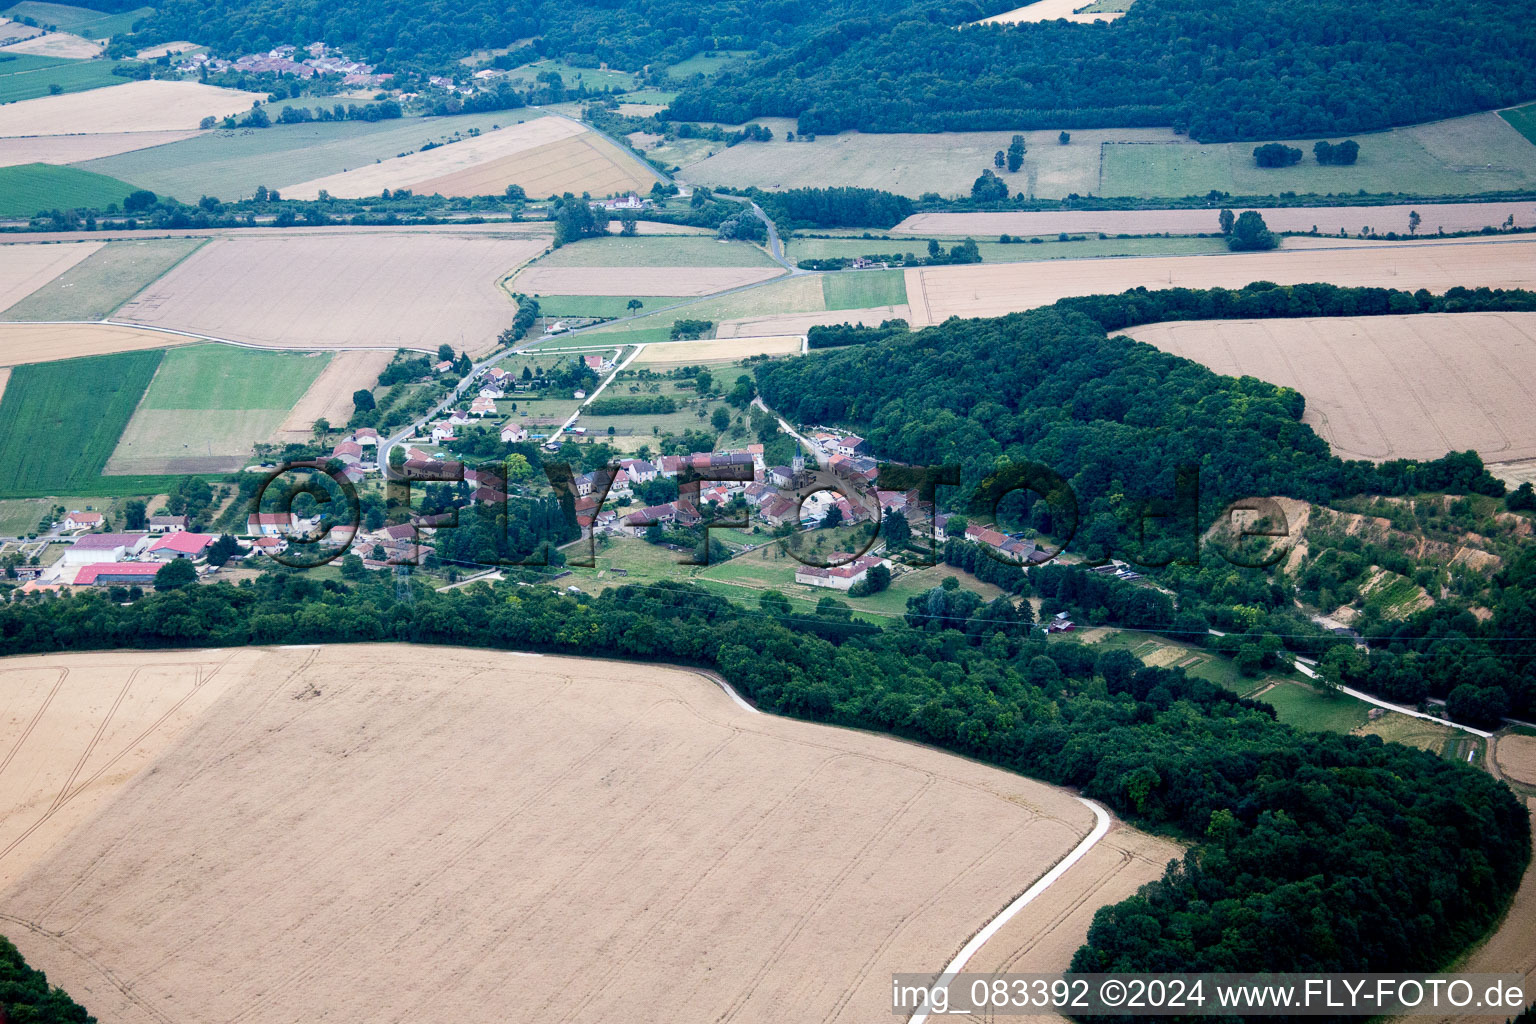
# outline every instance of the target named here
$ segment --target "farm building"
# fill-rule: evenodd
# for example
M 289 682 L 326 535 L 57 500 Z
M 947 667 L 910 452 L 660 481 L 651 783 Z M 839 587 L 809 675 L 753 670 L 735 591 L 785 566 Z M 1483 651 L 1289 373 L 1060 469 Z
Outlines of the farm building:
M 148 529 L 151 534 L 162 534 L 188 530 L 190 526 L 189 517 L 184 515 L 178 516 L 150 516 L 148 522 Z
M 79 538 L 72 546 L 65 551 L 60 561 L 60 565 L 82 565 L 119 562 L 138 555 L 147 545 L 150 537 L 146 534 L 89 534 Z
M 159 563 L 143 562 L 108 562 L 87 564 L 78 570 L 72 582 L 76 586 L 143 585 L 152 583 L 160 567 Z
M 151 558 L 162 561 L 170 561 L 183 558 L 197 560 L 205 559 L 207 551 L 218 539 L 215 535 L 179 531 L 163 536 L 148 548 L 147 553 Z

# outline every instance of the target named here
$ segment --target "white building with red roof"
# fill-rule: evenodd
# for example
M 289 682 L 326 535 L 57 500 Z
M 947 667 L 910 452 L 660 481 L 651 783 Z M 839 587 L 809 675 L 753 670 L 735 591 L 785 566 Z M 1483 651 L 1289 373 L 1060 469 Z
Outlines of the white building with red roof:
M 869 570 L 878 565 L 884 565 L 889 569 L 890 563 L 886 560 L 872 556 L 864 555 L 846 564 L 832 567 L 802 566 L 798 567 L 795 574 L 795 582 L 807 585 L 847 591 L 855 584 L 867 578 Z
M 146 550 L 149 557 L 162 561 L 169 561 L 181 558 L 200 560 L 205 558 L 208 550 L 218 539 L 216 535 L 180 531 L 161 536 Z

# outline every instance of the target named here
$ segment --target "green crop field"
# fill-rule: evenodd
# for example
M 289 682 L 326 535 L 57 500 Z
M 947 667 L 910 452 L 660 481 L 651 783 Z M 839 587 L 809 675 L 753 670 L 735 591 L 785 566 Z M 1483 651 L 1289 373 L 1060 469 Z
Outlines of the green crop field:
M 110 13 L 79 6 L 25 0 L 0 13 L 13 18 L 29 17 L 43 25 L 52 25 L 59 30 L 94 39 L 101 39 L 130 31 L 134 22 L 154 12 L 152 7 L 142 7 L 119 13 Z
M 613 318 L 628 316 L 633 312 L 643 312 L 678 303 L 679 297 L 633 296 L 540 296 L 538 300 L 541 314 L 556 317 L 590 317 Z M 626 304 L 633 299 L 638 299 L 644 304 L 639 311 L 631 311 Z
M 561 76 L 564 87 L 569 89 L 581 84 L 596 90 L 610 89 L 627 90 L 635 86 L 636 76 L 628 72 L 577 67 L 555 59 L 547 59 L 534 62 L 511 70 L 503 80 L 527 84 L 535 82 L 539 73 L 554 72 Z
M 1532 143 L 1536 143 L 1536 102 L 1499 112 L 1501 116 L 1523 136 Z
M 1253 698 L 1271 705 L 1275 708 L 1280 721 L 1307 730 L 1347 733 L 1364 726 L 1368 720 L 1369 705 L 1345 694 L 1323 694 L 1307 683 L 1281 682 Z
M 353 121 L 279 125 L 263 130 L 214 131 L 177 142 L 84 162 L 76 166 L 138 183 L 142 187 L 192 203 L 206 193 L 228 201 L 250 196 L 258 186 L 280 188 L 419 150 L 426 143 L 478 128 L 481 132 L 529 120 L 535 115 L 527 111 L 505 111 L 440 118 L 411 117 L 377 122 Z
M 75 60 L 37 55 L 0 53 L 0 103 L 7 103 L 47 96 L 55 84 L 64 92 L 77 92 L 124 84 L 130 80 L 113 74 L 111 70 L 121 62 L 109 60 Z
M 903 270 L 889 270 L 850 271 L 824 274 L 821 279 L 826 310 L 859 309 L 878 306 L 904 304 L 907 300 Z
M 101 472 L 162 360 L 162 349 L 18 366 L 13 371 L 0 404 L 0 494 L 17 497 L 53 493 L 87 493 L 98 484 Z
M 135 190 L 133 186 L 111 177 L 66 166 L 35 163 L 0 168 L 0 217 L 28 218 L 41 211 L 83 208 L 103 209 L 110 204 L 119 203 Z
M 1178 197 L 1203 194 L 1213 189 L 1240 195 L 1353 193 L 1359 191 L 1421 195 L 1451 195 L 1536 188 L 1536 149 L 1511 121 L 1489 112 L 1439 122 L 1354 137 L 1362 149 L 1356 165 L 1340 167 L 1317 165 L 1311 153 L 1312 141 L 1288 141 L 1305 152 L 1303 160 L 1294 167 L 1271 169 L 1257 167 L 1252 156 L 1255 142 L 1203 145 L 1187 143 L 1103 146 L 1102 185 L 1094 191 L 1103 196 Z
M 329 355 L 262 351 L 212 344 L 170 349 L 105 467 L 109 475 L 159 474 L 237 469 L 251 455 L 254 444 L 268 440 L 329 361 Z
M 104 318 L 203 244 L 204 239 L 190 238 L 111 241 L 79 263 L 0 314 L 0 319 L 15 321 L 92 320 Z
M 723 267 L 776 266 L 771 257 L 761 248 L 745 242 L 724 242 L 709 236 L 689 235 L 644 235 L 631 237 L 615 236 L 587 239 L 563 246 L 533 264 L 540 267 L 640 267 L 663 266 L 686 267 Z
M 681 79 L 690 77 L 697 74 L 712 75 L 729 65 L 739 63 L 752 56 L 751 51 L 722 51 L 707 55 L 697 54 L 675 64 L 667 66 L 666 71 L 670 77 Z
M 1237 195 L 1271 195 L 1283 192 L 1351 194 L 1360 191 L 1448 196 L 1536 188 L 1536 151 L 1522 134 L 1536 117 L 1536 106 L 1496 114 L 1482 113 L 1433 123 L 1355 136 L 1361 147 L 1360 161 L 1352 167 L 1319 167 L 1311 157 L 1311 141 L 1289 143 L 1304 149 L 1307 157 L 1296 167 L 1268 170 L 1253 165 L 1254 142 L 1199 145 L 1166 129 L 1074 129 L 1068 145 L 1059 144 L 1054 130 L 1024 132 L 1028 149 L 1020 171 L 1000 174 L 1012 193 L 1045 198 L 1081 195 L 1167 197 L 1202 195 L 1213 189 Z M 760 118 L 776 135 L 769 143 L 744 143 L 730 148 L 700 140 L 681 140 L 649 152 L 656 160 L 682 166 L 681 178 L 693 184 L 782 189 L 801 187 L 860 186 L 884 189 L 915 198 L 929 191 L 946 197 L 966 195 L 982 167 L 990 167 L 994 151 L 1008 147 L 1009 132 L 962 132 L 919 134 L 863 134 L 851 131 L 806 142 L 785 139 L 796 128 L 794 120 Z

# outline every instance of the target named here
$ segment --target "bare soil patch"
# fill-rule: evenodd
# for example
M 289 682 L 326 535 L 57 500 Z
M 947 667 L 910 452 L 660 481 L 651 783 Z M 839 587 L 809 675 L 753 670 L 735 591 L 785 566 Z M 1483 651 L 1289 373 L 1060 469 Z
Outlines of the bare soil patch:
M 1122 16 L 1124 12 L 1075 13 L 1078 9 L 1092 5 L 1082 0 L 1039 0 L 1031 4 L 981 20 L 975 24 L 1015 24 L 1062 20 L 1081 23 L 1097 21 L 1112 21 Z
M 272 438 L 275 443 L 302 442 L 312 438 L 312 424 L 323 417 L 333 424 L 344 424 L 353 412 L 352 394 L 358 390 L 373 387 L 382 371 L 394 357 L 390 351 L 349 351 L 336 354 L 284 420 Z
M 508 1020 L 507 993 L 516 993 L 518 1019 L 547 1021 L 659 1019 L 677 1022 L 800 1020 L 869 1022 L 888 1015 L 890 971 L 943 964 L 972 932 L 1073 847 L 1094 823 L 1089 811 L 1062 790 L 894 739 L 743 712 L 701 675 L 658 667 L 437 648 L 373 646 L 243 652 L 221 670 L 225 695 L 143 774 L 0 897 L 8 932 L 26 956 L 105 1021 L 264 1020 L 400 1021 L 428 1016 L 470 1023 Z M 1109 865 L 1077 899 L 1076 928 L 1103 892 L 1128 893 L 1144 869 Z M 75 655 L 28 659 L 33 690 L 50 688 Z M 1065 967 L 1067 938 L 1027 962 Z
M 342 198 L 378 195 L 383 189 L 408 188 L 418 193 L 457 196 L 500 194 L 511 184 L 521 185 L 530 196 L 541 197 L 565 191 L 601 195 L 630 190 L 646 191 L 657 178 L 633 159 L 577 122 L 558 117 L 538 118 L 424 151 L 312 180 L 283 189 L 284 194 L 299 199 L 315 199 L 321 190 Z
M 1331 249 L 1170 257 L 1144 257 L 1053 261 L 1048 263 L 1000 264 L 907 269 L 906 288 L 916 327 L 941 322 L 950 316 L 987 317 L 1038 307 L 1068 296 L 1115 293 L 1137 287 L 1178 288 L 1241 287 L 1258 280 L 1286 284 L 1324 281 L 1344 286 L 1371 286 L 1440 292 L 1452 287 L 1536 288 L 1536 241 L 1521 238 L 1496 241 L 1427 241 L 1353 249 Z
M 1516 781 L 1536 786 L 1536 738 L 1515 733 L 1508 733 L 1499 738 L 1496 751 L 1496 762 L 1501 772 Z
M 104 43 L 63 32 L 49 32 L 0 47 L 4 51 L 72 59 L 89 59 L 99 56 L 104 48 Z
M 59 244 L 0 244 L 0 310 L 6 309 L 101 248 L 102 243 L 98 241 Z
M 0 324 L 0 365 L 12 366 L 86 356 L 171 347 L 194 343 L 194 339 L 126 326 L 98 324 Z
M 196 129 L 204 116 L 221 117 L 249 110 L 253 102 L 266 100 L 264 94 L 227 89 L 191 82 L 144 80 L 103 89 L 37 98 L 0 106 L 0 136 L 24 136 L 180 130 Z
M 755 337 L 761 335 L 772 335 L 794 332 L 804 333 L 812 326 L 850 323 L 874 326 L 891 319 L 909 319 L 911 314 L 909 305 L 901 304 L 849 310 L 741 318 L 721 322 L 716 329 L 718 337 Z
M 197 651 L 152 653 L 117 651 L 49 657 L 19 657 L 0 660 L 0 849 L 0 887 L 6 887 L 44 859 L 49 848 L 104 805 L 138 772 L 149 764 L 233 682 L 263 658 L 258 651 Z
M 178 131 L 150 132 L 127 132 L 85 135 L 21 137 L 0 139 L 0 166 L 14 166 L 32 163 L 70 164 L 179 141 L 200 134 L 197 129 Z
M 785 271 L 777 267 L 560 267 L 534 266 L 518 274 L 517 289 L 528 294 L 569 295 L 615 295 L 702 296 L 781 276 Z
M 801 353 L 804 339 L 800 334 L 776 336 L 754 337 L 739 340 L 724 339 L 686 342 L 648 344 L 635 360 L 635 364 L 649 364 L 690 365 L 703 362 L 729 362 L 756 355 L 792 355 Z
M 215 337 L 277 347 L 310 348 L 366 347 L 435 349 L 445 341 L 474 355 L 492 350 L 499 332 L 509 326 L 516 307 L 496 283 L 502 276 L 547 247 L 547 238 L 477 237 L 473 234 L 355 233 L 335 232 L 327 234 L 216 238 L 118 310 L 117 319 L 203 333 Z
M 1248 375 L 1300 391 L 1307 400 L 1304 418 L 1342 457 L 1375 459 L 1439 457 L 1449 451 L 1476 450 L 1492 461 L 1536 457 L 1536 420 L 1529 412 L 1536 404 L 1536 313 L 1470 313 L 1373 317 L 1185 322 L 1149 325 L 1125 332 L 1137 339 L 1232 376 Z

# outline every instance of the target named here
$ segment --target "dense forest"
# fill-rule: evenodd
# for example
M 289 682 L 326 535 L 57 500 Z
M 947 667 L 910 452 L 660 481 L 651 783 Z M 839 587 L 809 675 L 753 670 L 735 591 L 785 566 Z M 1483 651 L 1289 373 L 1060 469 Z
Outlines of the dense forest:
M 136 45 L 187 37 L 229 54 L 321 40 L 392 70 L 446 70 L 470 50 L 521 46 L 497 61 L 504 66 L 547 55 L 581 66 L 644 70 L 659 83 L 665 66 L 701 52 L 735 51 L 752 58 L 712 79 L 689 78 L 668 115 L 676 120 L 739 122 L 770 115 L 795 117 L 802 133 L 1044 129 L 1172 125 L 1201 140 L 1262 139 L 1364 131 L 1508 105 L 1536 96 L 1536 23 L 1517 0 L 1393 0 L 1365 7 L 1343 1 L 1239 0 L 1216 6 L 1197 0 L 1141 0 L 1114 25 L 1055 23 L 961 27 L 1016 5 L 1008 0 L 893 0 L 876 8 L 850 0 L 709 0 L 552 3 L 548 0 L 472 0 L 456 4 L 389 0 L 165 0 L 131 41 Z
M 1012 620 L 977 630 L 853 624 L 835 599 L 812 616 L 745 608 L 681 583 L 611 589 L 596 597 L 566 595 L 553 586 L 479 585 L 444 593 L 418 586 L 413 602 L 398 601 L 389 579 L 322 582 L 305 573 L 272 571 L 251 582 L 177 588 L 120 604 L 98 591 L 0 605 L 0 655 L 99 648 L 402 640 L 686 662 L 714 668 L 767 711 L 903 735 L 1081 791 L 1145 826 L 1174 832 L 1195 846 L 1161 882 L 1100 915 L 1075 964 L 1081 969 L 1426 970 L 1441 966 L 1493 924 L 1513 893 L 1531 851 L 1525 811 L 1505 786 L 1476 769 L 1373 738 L 1300 733 L 1275 721 L 1270 708 L 1174 670 L 1145 668 L 1129 653 L 1042 642 Z
M 775 51 L 801 45 L 814 31 L 866 17 L 868 6 L 855 0 L 775 0 L 766 4 L 738 0 L 625 0 L 621 4 L 605 0 L 466 0 L 462 2 L 374 0 L 164 0 L 143 25 L 142 38 L 192 39 L 225 52 L 248 52 L 286 43 L 300 45 L 317 39 L 344 48 L 357 59 L 386 63 L 393 67 L 443 67 L 474 49 L 503 48 L 537 37 L 525 56 L 550 55 L 593 69 L 601 63 L 633 71 L 654 63 L 673 63 L 704 51 Z M 1009 0 L 896 0 L 894 8 L 954 25 L 1011 7 Z M 135 8 L 134 0 L 108 0 L 117 9 Z
M 9 1024 L 95 1024 L 95 1019 L 61 989 L 49 984 L 45 975 L 28 964 L 13 943 L 0 936 L 0 1020 Z
M 674 117 L 735 122 L 768 115 L 797 117 L 801 132 L 1002 130 L 1172 125 L 1203 141 L 1308 136 L 1370 130 L 1507 105 L 1536 96 L 1536 25 L 1517 0 L 1396 0 L 1365 6 L 1338 0 L 1301 4 L 1283 0 L 1237 0 L 1216 6 L 1197 0 L 1140 0 L 1114 24 L 1079 25 L 1063 22 L 966 28 L 894 10 L 827 28 L 804 42 L 686 92 L 670 109 Z

